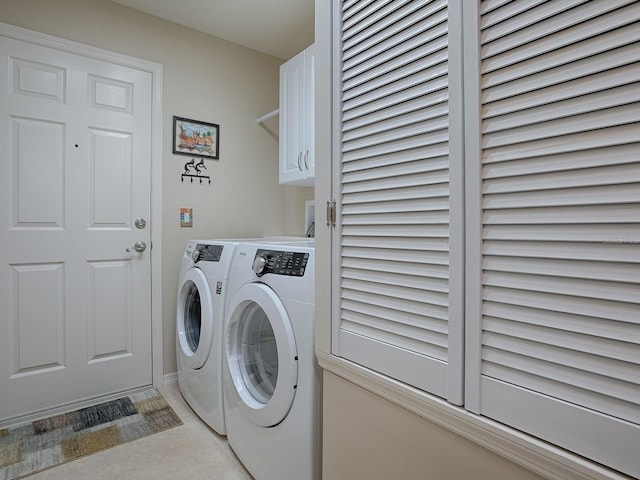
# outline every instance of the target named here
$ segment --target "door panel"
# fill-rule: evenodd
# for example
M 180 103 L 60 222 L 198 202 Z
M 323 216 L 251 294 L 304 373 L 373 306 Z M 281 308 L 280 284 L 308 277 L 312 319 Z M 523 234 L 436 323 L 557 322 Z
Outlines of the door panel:
M 131 135 L 117 132 L 91 129 L 90 134 L 91 138 L 90 143 L 91 154 L 90 159 L 90 191 L 89 195 L 91 219 L 89 229 L 108 227 L 130 229 L 132 181 L 131 176 L 132 167 L 131 148 L 132 140 Z
M 12 378 L 63 368 L 65 364 L 64 351 L 64 305 L 63 301 L 64 283 L 64 265 L 60 263 L 47 264 L 13 265 L 11 292 L 15 294 L 10 302 L 13 307 L 9 327 L 11 332 L 10 339 L 16 347 L 11 363 Z M 39 292 L 37 303 L 29 292 Z M 43 318 L 47 318 L 46 322 L 39 321 Z M 48 342 L 42 342 L 43 337 Z
M 89 262 L 89 306 L 88 333 L 89 362 L 102 361 L 119 356 L 132 355 L 131 319 L 131 273 L 130 262 L 120 261 L 110 261 L 106 262 Z
M 63 174 L 65 165 L 64 152 L 64 124 L 48 121 L 11 117 L 13 136 L 11 140 L 14 178 L 13 218 L 12 226 L 24 228 L 50 228 L 63 227 L 64 197 L 64 183 Z M 43 158 L 47 158 L 47 162 L 39 162 Z M 38 143 L 32 140 L 38 138 Z
M 0 402 L 0 422 L 67 404 L 151 384 L 151 316 L 150 251 L 126 251 L 139 240 L 150 246 L 150 228 L 135 229 L 135 218 L 150 219 L 151 121 L 151 73 L 23 42 L 0 37 L 0 236 Z

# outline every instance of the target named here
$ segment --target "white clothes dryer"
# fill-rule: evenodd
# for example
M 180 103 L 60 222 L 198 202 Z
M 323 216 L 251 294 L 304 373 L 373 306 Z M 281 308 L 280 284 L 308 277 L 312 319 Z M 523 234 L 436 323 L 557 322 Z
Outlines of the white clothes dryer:
M 218 433 L 222 435 L 226 435 L 223 401 L 223 329 L 226 289 L 230 266 L 237 241 L 199 240 L 188 240 L 182 259 L 178 288 L 176 327 L 176 343 L 178 378 L 180 390 L 187 403 L 200 418 Z
M 314 245 L 312 241 L 283 244 L 263 242 L 239 244 L 236 248 L 229 278 L 228 299 L 224 330 L 226 362 L 224 376 L 225 423 L 230 446 L 256 480 L 319 480 L 321 476 L 321 380 L 314 347 Z

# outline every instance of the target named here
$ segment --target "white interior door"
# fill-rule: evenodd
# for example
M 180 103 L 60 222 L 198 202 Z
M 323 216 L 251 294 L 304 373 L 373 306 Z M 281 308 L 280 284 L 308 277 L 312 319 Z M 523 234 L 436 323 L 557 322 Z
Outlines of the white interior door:
M 0 312 L 0 422 L 47 409 L 152 383 L 150 257 L 151 73 L 10 39 L 0 36 Z M 146 251 L 125 250 L 139 241 L 147 243 Z M 146 219 L 144 229 L 134 226 L 137 218 Z

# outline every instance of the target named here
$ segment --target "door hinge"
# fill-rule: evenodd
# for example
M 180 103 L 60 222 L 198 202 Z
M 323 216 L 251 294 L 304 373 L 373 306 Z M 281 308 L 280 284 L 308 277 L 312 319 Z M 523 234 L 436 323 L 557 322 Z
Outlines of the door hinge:
M 336 222 L 336 202 L 334 199 L 332 202 L 328 201 L 326 203 L 326 225 L 329 226 L 334 226 L 335 228 Z

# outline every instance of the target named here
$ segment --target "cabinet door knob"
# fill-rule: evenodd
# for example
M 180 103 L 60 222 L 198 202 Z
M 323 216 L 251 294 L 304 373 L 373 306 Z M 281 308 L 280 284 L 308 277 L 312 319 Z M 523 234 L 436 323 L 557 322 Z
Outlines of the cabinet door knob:
M 297 162 L 298 167 L 301 172 L 302 170 L 302 165 L 301 160 L 302 156 L 302 152 L 300 151 L 298 155 Z

